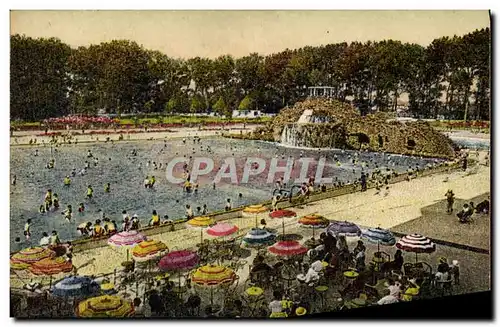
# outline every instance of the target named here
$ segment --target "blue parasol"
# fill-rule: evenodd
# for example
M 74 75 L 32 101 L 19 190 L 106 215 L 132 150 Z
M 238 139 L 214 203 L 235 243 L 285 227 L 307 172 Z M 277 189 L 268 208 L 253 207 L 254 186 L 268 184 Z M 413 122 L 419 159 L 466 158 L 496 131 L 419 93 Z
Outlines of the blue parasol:
M 272 233 L 265 229 L 253 228 L 244 236 L 243 240 L 244 244 L 251 247 L 254 246 L 258 247 L 259 246 L 266 246 L 275 243 L 276 239 L 276 235 Z
M 356 224 L 345 221 L 344 222 L 340 221 L 335 221 L 330 224 L 327 228 L 327 233 L 328 233 L 334 236 L 353 236 L 351 237 L 359 236 L 361 235 L 361 231 L 360 229 Z
M 388 230 L 380 228 L 371 228 L 366 230 L 362 233 L 361 238 L 368 241 L 372 243 L 376 243 L 378 246 L 378 251 L 380 251 L 380 245 L 388 246 L 392 246 L 396 244 L 396 240 L 392 232 Z
M 99 284 L 89 277 L 83 276 L 71 276 L 64 279 L 55 284 L 52 290 L 54 296 L 69 298 L 83 298 L 96 296 L 100 294 L 100 288 Z

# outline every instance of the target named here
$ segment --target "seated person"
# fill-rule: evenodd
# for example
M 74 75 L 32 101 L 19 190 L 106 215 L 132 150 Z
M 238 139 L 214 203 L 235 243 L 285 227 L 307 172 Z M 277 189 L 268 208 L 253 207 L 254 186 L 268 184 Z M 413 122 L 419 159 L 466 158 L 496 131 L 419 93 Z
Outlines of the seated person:
M 401 271 L 404 263 L 404 259 L 402 253 L 402 251 L 398 249 L 395 254 L 394 256 L 394 260 L 392 261 L 387 262 L 382 265 L 382 271 L 387 272 L 387 273 L 394 270 L 395 271 Z
M 416 279 L 412 279 L 410 280 L 406 280 L 406 286 L 402 296 L 402 301 L 408 302 L 413 300 L 415 296 L 418 296 L 420 290 L 419 283 Z
M 270 318 L 278 317 L 286 317 L 286 313 L 284 313 L 282 302 L 282 296 L 281 292 L 277 291 L 273 291 L 273 300 L 270 302 L 268 307 L 271 312 Z
M 458 214 L 457 212 L 457 217 L 458 217 L 460 222 L 463 223 L 468 222 L 469 218 L 471 217 L 473 213 L 473 209 L 467 204 L 468 203 L 464 204 L 462 209 Z
M 253 266 L 250 272 L 250 278 L 252 282 L 257 282 L 259 281 L 255 279 L 259 274 L 264 273 L 268 276 L 270 273 L 272 269 L 270 266 L 265 263 L 264 262 L 264 258 L 261 256 L 257 256 L 253 262 Z
M 475 209 L 476 213 L 480 213 L 487 214 L 489 213 L 490 205 L 490 204 L 489 200 L 485 200 L 481 202 L 475 207 Z
M 297 275 L 297 279 L 301 282 L 303 282 L 308 285 L 311 286 L 315 283 L 319 281 L 320 275 L 319 273 L 322 271 L 323 267 L 321 261 L 317 261 L 313 262 L 305 275 L 301 274 Z
M 369 268 L 359 273 L 358 277 L 351 283 L 348 284 L 344 289 L 339 291 L 342 297 L 349 297 L 356 298 L 360 292 L 366 289 L 366 284 L 371 284 L 373 280 L 373 276 L 374 272 L 373 270 L 373 266 L 369 265 L 370 270 Z
M 395 303 L 399 302 L 401 291 L 401 284 L 398 282 L 391 279 L 389 279 L 389 287 L 388 285 L 389 294 L 380 299 L 377 303 L 377 304 L 382 305 Z

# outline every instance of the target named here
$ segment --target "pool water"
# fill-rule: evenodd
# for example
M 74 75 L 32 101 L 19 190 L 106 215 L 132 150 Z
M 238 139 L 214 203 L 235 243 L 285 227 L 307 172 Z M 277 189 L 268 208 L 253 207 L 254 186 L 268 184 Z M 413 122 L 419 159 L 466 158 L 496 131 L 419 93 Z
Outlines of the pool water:
M 43 232 L 57 230 L 62 241 L 80 237 L 76 229 L 80 223 L 100 218 L 100 209 L 121 226 L 121 211 L 126 210 L 130 215 L 137 214 L 143 225 L 147 225 L 151 217 L 152 210 L 156 210 L 161 217 L 168 215 L 170 219 L 182 219 L 185 215 L 185 205 L 190 204 L 196 215 L 196 209 L 206 203 L 210 212 L 223 210 L 227 199 L 231 199 L 233 207 L 248 205 L 271 199 L 275 183 L 267 183 L 270 159 L 277 158 L 282 167 L 290 156 L 298 160 L 300 156 L 307 158 L 327 157 L 322 177 L 331 177 L 336 181 L 350 182 L 360 177 L 361 166 L 352 164 L 353 152 L 338 150 L 303 150 L 283 147 L 269 142 L 207 138 L 196 144 L 189 138 L 185 143 L 180 139 L 167 141 L 166 146 L 164 140 L 135 142 L 65 145 L 59 147 L 57 152 L 51 151 L 50 147 L 37 147 L 40 156 L 34 156 L 35 147 L 11 147 L 11 176 L 17 175 L 17 184 L 11 187 L 10 212 L 10 233 L 12 250 L 38 244 Z M 167 180 L 165 166 L 173 157 L 207 157 L 213 159 L 215 168 L 212 172 L 198 177 L 199 189 L 198 194 L 182 192 L 182 184 L 173 184 Z M 247 157 L 257 157 L 267 159 L 266 169 L 260 175 L 251 176 L 247 184 L 232 184 L 228 178 L 224 178 L 213 187 L 213 180 L 225 158 L 235 158 L 238 181 L 240 181 Z M 359 160 L 369 163 L 363 170 L 370 171 L 377 165 L 381 168 L 388 166 L 397 172 L 402 172 L 417 165 L 422 167 L 435 160 L 378 153 L 363 152 L 359 154 Z M 39 215 L 38 208 L 43 203 L 45 192 L 49 188 L 59 195 L 60 209 Z M 83 167 L 86 160 L 92 165 L 85 176 L 73 176 L 71 186 L 63 186 L 64 177 L 71 174 L 73 167 L 78 173 Z M 28 217 L 32 219 L 31 231 L 32 237 L 31 244 L 24 240 L 23 227 Z M 73 219 L 68 223 L 60 213 L 70 203 L 73 208 Z M 144 189 L 143 184 L 145 177 L 155 175 L 156 183 L 154 189 Z M 146 166 L 147 160 L 164 163 L 162 169 L 154 170 L 152 165 Z M 95 197 L 90 201 L 86 200 L 87 185 L 92 185 Z M 94 168 L 92 159 L 87 159 L 88 149 L 99 159 L 99 164 Z M 296 164 L 291 176 L 292 181 L 300 175 L 300 164 Z M 55 169 L 45 168 L 52 155 L 56 161 Z M 85 214 L 79 214 L 77 210 L 79 202 L 84 202 L 86 207 Z M 182 173 L 182 163 L 175 166 L 174 175 L 180 177 Z M 316 164 L 312 163 L 307 175 L 315 175 Z M 105 193 L 103 185 L 111 182 L 111 193 Z M 21 244 L 13 242 L 16 237 L 21 237 Z M 134 148 L 138 152 L 135 157 L 130 154 Z M 284 174 L 276 173 L 274 182 Z M 332 158 L 337 155 L 340 166 Z M 212 149 L 208 153 L 207 146 Z

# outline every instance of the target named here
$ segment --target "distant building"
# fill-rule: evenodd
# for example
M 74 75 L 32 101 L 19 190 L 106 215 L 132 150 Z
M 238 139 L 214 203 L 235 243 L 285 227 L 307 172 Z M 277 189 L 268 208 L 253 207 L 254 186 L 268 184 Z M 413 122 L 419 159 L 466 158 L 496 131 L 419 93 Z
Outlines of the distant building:
M 248 119 L 254 118 L 258 118 L 264 115 L 260 110 L 233 110 L 232 117 L 235 118 L 250 118 Z
M 333 98 L 335 93 L 335 89 L 334 87 L 320 86 L 311 86 L 313 87 L 308 87 L 308 97 L 312 97 Z

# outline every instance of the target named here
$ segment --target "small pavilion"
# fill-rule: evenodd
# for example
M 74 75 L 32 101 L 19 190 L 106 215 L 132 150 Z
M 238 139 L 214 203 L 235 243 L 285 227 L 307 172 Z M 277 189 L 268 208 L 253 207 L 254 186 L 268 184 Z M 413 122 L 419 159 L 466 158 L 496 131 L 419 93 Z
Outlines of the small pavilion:
M 320 86 L 311 86 L 313 87 L 308 87 L 308 97 L 316 97 L 333 98 L 334 96 L 334 87 Z

